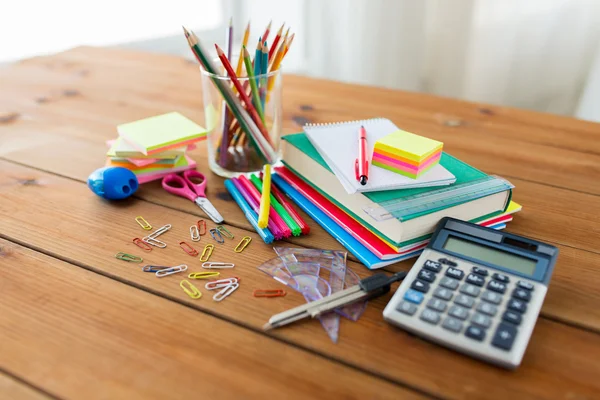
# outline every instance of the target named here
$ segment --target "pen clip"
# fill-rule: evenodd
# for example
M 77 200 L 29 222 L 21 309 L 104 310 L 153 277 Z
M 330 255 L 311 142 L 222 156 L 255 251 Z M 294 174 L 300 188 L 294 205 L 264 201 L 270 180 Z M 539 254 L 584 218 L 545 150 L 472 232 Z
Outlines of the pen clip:
M 359 172 L 359 158 L 355 159 L 355 172 L 356 180 L 358 181 L 360 179 Z

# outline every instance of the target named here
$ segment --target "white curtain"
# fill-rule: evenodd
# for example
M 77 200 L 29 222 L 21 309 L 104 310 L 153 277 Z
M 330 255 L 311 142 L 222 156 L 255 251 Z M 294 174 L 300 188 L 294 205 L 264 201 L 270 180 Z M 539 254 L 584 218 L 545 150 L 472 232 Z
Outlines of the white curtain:
M 271 5 L 281 8 L 280 23 L 285 21 L 302 31 L 294 43 L 295 60 L 287 60 L 286 69 L 335 80 L 424 92 L 450 97 L 600 120 L 600 0 L 297 0 L 257 0 L 242 2 L 249 18 L 261 20 Z

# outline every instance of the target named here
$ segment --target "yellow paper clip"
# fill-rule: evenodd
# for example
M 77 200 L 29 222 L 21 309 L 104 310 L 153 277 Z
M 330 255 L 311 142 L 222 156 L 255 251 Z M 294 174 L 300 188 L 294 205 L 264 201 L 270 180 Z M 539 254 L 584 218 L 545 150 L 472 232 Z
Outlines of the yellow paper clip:
M 214 247 L 215 246 L 211 244 L 207 244 L 204 248 L 204 249 L 199 259 L 203 262 L 207 262 L 212 254 Z
M 252 239 L 250 237 L 246 236 L 245 235 L 235 248 L 234 251 L 237 253 L 241 253 L 250 243 Z
M 137 216 L 135 219 L 136 222 L 145 230 L 152 230 L 152 226 L 141 216 Z
M 118 259 L 129 262 L 141 263 L 143 260 L 141 257 L 129 254 L 123 252 L 119 252 L 114 256 Z
M 194 279 L 210 279 L 218 277 L 220 274 L 220 272 L 214 272 L 210 271 L 212 272 L 194 272 L 189 274 L 187 278 Z
M 188 281 L 183 279 L 180 283 L 180 287 L 183 289 L 186 294 L 193 299 L 199 299 L 202 295 L 202 293 L 192 284 Z
M 220 225 L 215 228 L 223 235 L 221 236 L 223 236 L 229 239 L 233 239 L 234 237 L 235 236 L 224 227 L 225 226 Z

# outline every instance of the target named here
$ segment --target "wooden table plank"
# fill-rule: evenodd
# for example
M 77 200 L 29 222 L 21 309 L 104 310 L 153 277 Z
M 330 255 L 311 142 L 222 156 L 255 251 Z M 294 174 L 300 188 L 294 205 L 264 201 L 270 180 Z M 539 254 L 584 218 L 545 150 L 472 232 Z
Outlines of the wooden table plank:
M 14 400 L 37 400 L 51 399 L 53 398 L 36 390 L 30 386 L 18 381 L 12 377 L 0 371 L 0 398 Z
M 237 262 L 235 273 L 243 279 L 239 291 L 222 303 L 213 303 L 208 296 L 197 302 L 189 300 L 179 287 L 177 278 L 158 279 L 139 270 L 139 266 L 115 260 L 113 256 L 117 250 L 143 255 L 148 263 L 171 264 L 186 262 L 199 268 L 199 262 L 185 254 L 176 244 L 188 236 L 188 226 L 197 219 L 179 211 L 140 201 L 128 201 L 116 204 L 103 202 L 88 191 L 84 184 L 0 161 L 0 187 L 2 191 L 0 206 L 0 231 L 4 236 L 65 260 L 72 260 L 82 266 L 171 299 L 258 331 L 269 316 L 304 302 L 297 293 L 291 293 L 284 298 L 265 301 L 251 297 L 251 291 L 256 288 L 281 286 L 254 268 L 274 255 L 269 247 L 260 242 L 255 236 L 249 250 L 237 256 L 232 250 L 234 241 L 217 248 L 213 260 Z M 339 345 L 332 345 L 316 320 L 272 332 L 277 338 L 361 369 L 371 371 L 388 379 L 441 397 L 460 398 L 484 391 L 491 397 L 503 397 L 516 394 L 521 398 L 571 393 L 583 396 L 600 388 L 600 382 L 589 379 L 591 373 L 600 373 L 594 357 L 600 356 L 600 335 L 570 327 L 540 318 L 523 363 L 517 373 L 510 373 L 465 357 L 418 339 L 385 323 L 381 316 L 382 310 L 390 295 L 371 302 L 360 322 L 342 321 Z M 170 244 L 166 249 L 143 254 L 130 242 L 131 238 L 144 233 L 132 220 L 137 215 L 142 215 L 156 226 L 170 222 L 175 228 L 163 238 Z M 560 317 L 570 321 L 574 318 L 584 326 L 598 324 L 600 317 L 595 310 L 593 297 L 584 294 L 566 303 L 574 305 L 571 310 L 562 309 Z M 567 280 L 563 286 L 551 286 L 550 292 L 561 289 L 557 302 L 575 293 Z M 351 269 L 364 276 L 366 269 L 350 262 Z M 246 232 L 232 227 L 236 239 Z M 578 277 L 578 271 L 572 270 L 571 277 Z M 436 365 L 436 373 L 432 373 L 432 365 Z M 572 367 L 562 368 L 567 363 Z
M 32 380 L 45 390 L 62 398 L 161 399 L 172 398 L 256 398 L 277 394 L 286 398 L 390 398 L 422 398 L 417 393 L 272 339 L 153 295 L 0 239 L 2 266 L 0 272 L 3 295 L 0 299 L 0 363 L 3 368 Z

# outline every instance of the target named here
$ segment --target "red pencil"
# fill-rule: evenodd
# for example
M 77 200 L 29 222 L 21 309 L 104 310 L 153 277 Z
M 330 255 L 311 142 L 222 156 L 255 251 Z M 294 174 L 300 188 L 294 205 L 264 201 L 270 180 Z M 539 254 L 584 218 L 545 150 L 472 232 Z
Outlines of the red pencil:
M 261 35 L 262 41 L 267 41 L 268 36 L 270 32 L 270 30 L 272 23 L 272 19 L 267 26 L 262 36 Z
M 245 103 L 246 107 L 252 118 L 263 135 L 268 142 L 272 145 L 268 132 L 265 127 L 256 110 L 252 104 L 245 91 L 242 85 L 239 81 L 232 67 L 221 48 L 216 44 L 215 45 L 218 56 L 228 73 L 231 80 L 234 84 L 238 91 L 241 100 Z
M 274 53 L 281 38 L 283 27 L 284 29 L 285 22 L 280 28 L 275 38 L 272 43 L 269 53 L 269 59 L 271 59 L 272 58 Z

